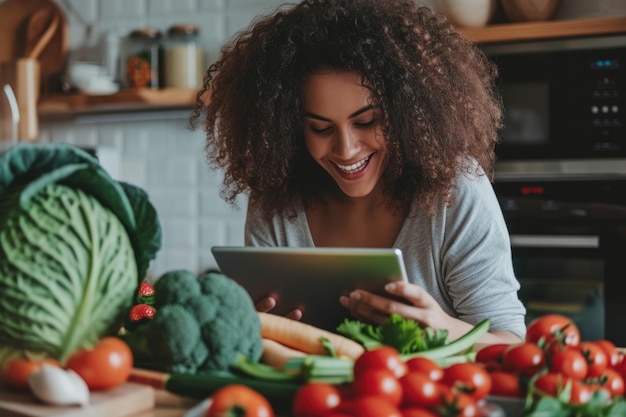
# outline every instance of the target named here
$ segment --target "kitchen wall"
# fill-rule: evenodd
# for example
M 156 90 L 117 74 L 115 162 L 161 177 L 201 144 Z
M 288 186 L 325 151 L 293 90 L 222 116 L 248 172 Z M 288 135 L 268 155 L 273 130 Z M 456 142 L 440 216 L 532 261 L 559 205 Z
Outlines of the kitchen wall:
M 153 278 L 168 270 L 182 268 L 198 272 L 215 266 L 209 248 L 214 245 L 241 245 L 243 241 L 243 226 L 245 215 L 245 199 L 239 201 L 239 208 L 228 206 L 219 196 L 221 174 L 210 170 L 204 159 L 202 132 L 187 129 L 188 110 L 123 113 L 78 116 L 66 119 L 42 120 L 40 142 L 66 142 L 98 148 L 100 157 L 111 174 L 117 178 L 143 187 L 148 193 L 159 214 L 163 229 L 163 248 L 149 270 Z M 206 53 L 206 65 L 217 56 L 220 45 L 235 32 L 249 23 L 254 16 L 282 3 L 277 0 L 54 0 L 66 11 L 69 27 L 70 60 L 104 60 L 106 39 L 117 40 L 134 28 L 150 26 L 164 29 L 176 23 L 195 23 L 201 27 L 200 42 Z M 565 0 L 557 18 L 567 19 L 626 15 L 626 3 L 622 0 Z

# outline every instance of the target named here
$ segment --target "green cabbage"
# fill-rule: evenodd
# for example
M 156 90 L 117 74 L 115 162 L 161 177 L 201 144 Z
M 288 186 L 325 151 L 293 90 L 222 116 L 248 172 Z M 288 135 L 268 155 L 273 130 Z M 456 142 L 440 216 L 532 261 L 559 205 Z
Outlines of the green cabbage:
M 122 322 L 139 284 L 161 244 L 161 231 L 156 212 L 141 189 L 111 179 L 94 158 L 71 145 L 18 145 L 0 155 L 0 347 L 5 352 L 12 349 L 41 353 L 58 359 L 63 363 L 76 348 L 94 345 L 103 335 L 114 333 Z

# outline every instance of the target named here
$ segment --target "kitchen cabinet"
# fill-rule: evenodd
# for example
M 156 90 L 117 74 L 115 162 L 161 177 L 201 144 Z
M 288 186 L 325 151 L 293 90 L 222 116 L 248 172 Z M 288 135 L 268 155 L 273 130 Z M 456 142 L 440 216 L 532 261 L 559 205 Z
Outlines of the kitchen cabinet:
M 180 89 L 164 89 L 160 90 L 124 90 L 114 94 L 101 96 L 77 94 L 73 95 L 53 95 L 40 98 L 38 109 L 41 117 L 51 116 L 55 117 L 64 115 L 69 116 L 75 115 L 138 110 L 153 110 L 179 108 L 192 108 L 195 102 L 196 90 Z M 460 32 L 469 39 L 484 44 L 488 44 L 521 41 L 582 36 L 605 35 L 626 33 L 626 16 L 618 17 L 587 19 L 564 20 L 541 22 L 508 23 L 496 24 L 480 28 L 459 28 Z

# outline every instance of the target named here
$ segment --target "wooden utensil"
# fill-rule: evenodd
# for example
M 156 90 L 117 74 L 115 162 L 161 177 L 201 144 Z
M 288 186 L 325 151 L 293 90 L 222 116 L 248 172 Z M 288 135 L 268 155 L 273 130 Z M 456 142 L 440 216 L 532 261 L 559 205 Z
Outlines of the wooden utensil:
M 27 58 L 38 59 L 45 47 L 48 46 L 59 24 L 59 16 L 51 9 L 39 9 L 32 14 L 27 25 L 25 55 Z
M 66 65 L 68 49 L 68 30 L 63 10 L 52 0 L 5 0 L 0 2 L 0 31 L 2 35 L 0 43 L 0 63 L 14 61 L 25 56 L 26 44 L 26 28 L 33 13 L 42 9 L 51 10 L 60 18 L 57 28 L 46 47 L 40 53 L 38 58 L 41 68 L 40 80 L 41 92 L 45 95 L 50 92 L 50 82 L 63 73 Z
M 9 85 L 13 91 L 16 98 L 19 115 L 17 138 L 20 141 L 31 141 L 37 139 L 39 132 L 38 126 L 37 103 L 39 98 L 40 80 L 40 72 L 41 68 L 38 60 L 30 58 L 20 58 L 12 61 L 0 63 L 0 86 Z

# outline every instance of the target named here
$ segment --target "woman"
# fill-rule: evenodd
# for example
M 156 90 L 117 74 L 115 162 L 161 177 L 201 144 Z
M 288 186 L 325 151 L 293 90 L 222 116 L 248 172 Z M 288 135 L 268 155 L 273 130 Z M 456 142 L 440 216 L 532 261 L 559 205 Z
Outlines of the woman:
M 387 285 L 388 294 L 406 299 L 407 304 L 359 290 L 339 300 L 359 320 L 380 323 L 394 312 L 432 327 L 448 329 L 451 340 L 457 338 L 485 317 L 491 320 L 491 330 L 480 343 L 515 343 L 524 337 L 524 308 L 517 296 L 519 285 L 513 273 L 509 237 L 490 182 L 493 177 L 494 149 L 502 117 L 501 102 L 494 86 L 495 66 L 470 42 L 464 39 L 444 18 L 410 0 L 313 0 L 279 8 L 276 12 L 258 19 L 223 47 L 219 59 L 208 69 L 193 119 L 204 116 L 209 163 L 224 170 L 223 198 L 232 203 L 241 192 L 249 196 L 245 241 L 248 246 L 304 246 L 397 247 L 402 250 L 411 283 Z M 275 306 L 274 298 L 261 301 L 256 308 L 265 311 Z

